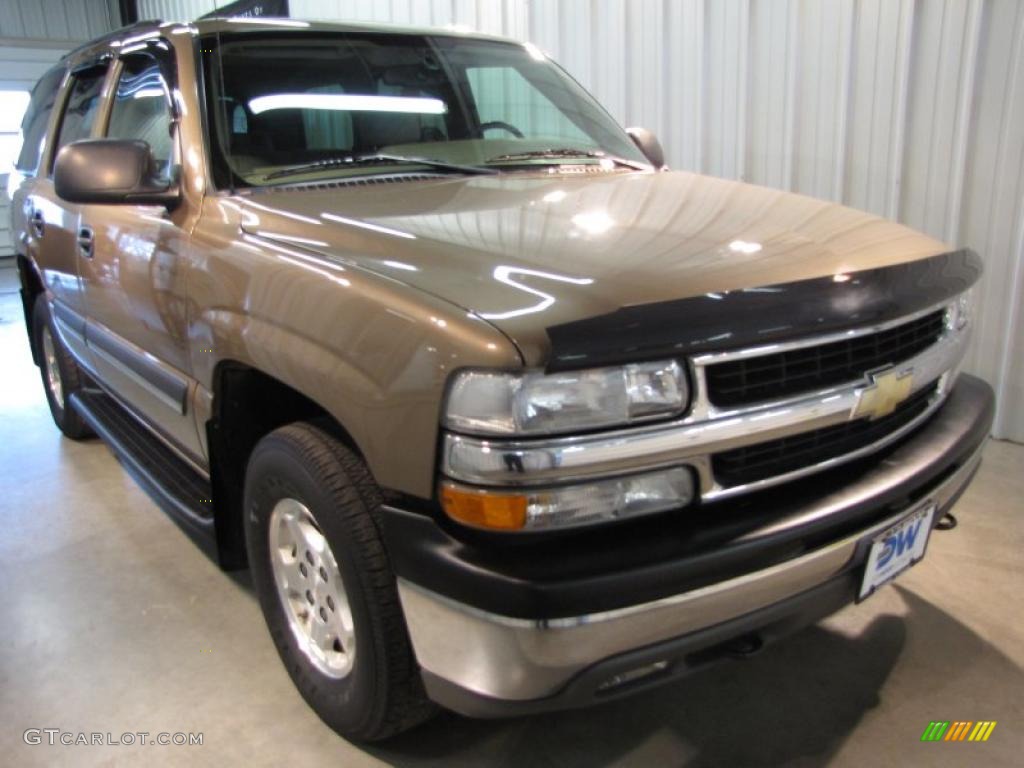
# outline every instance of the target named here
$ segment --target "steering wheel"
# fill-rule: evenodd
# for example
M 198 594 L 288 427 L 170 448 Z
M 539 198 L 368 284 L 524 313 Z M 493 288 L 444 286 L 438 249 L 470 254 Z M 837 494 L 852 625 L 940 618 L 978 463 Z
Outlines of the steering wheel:
M 521 139 L 525 136 L 519 129 L 507 122 L 497 120 L 495 121 L 491 121 L 481 124 L 481 132 L 493 129 L 499 129 L 504 130 Z

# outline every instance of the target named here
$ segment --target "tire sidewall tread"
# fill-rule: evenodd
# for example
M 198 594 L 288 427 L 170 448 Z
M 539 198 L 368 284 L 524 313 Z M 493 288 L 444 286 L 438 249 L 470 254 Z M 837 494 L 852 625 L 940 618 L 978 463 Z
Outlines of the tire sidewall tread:
M 426 719 L 435 709 L 426 699 L 404 621 L 394 577 L 375 517 L 384 498 L 362 460 L 321 425 L 303 422 L 277 429 L 259 442 L 251 455 L 246 475 L 244 508 L 247 545 L 252 576 L 274 644 L 300 693 L 327 724 L 345 736 L 366 741 L 383 739 Z M 293 637 L 271 572 L 268 533 L 269 516 L 275 501 L 288 496 L 298 499 L 311 510 L 333 550 L 341 572 L 355 624 L 356 650 L 353 670 L 341 680 L 328 679 L 307 660 Z
M 78 440 L 94 435 L 92 430 L 69 402 L 71 394 L 82 389 L 84 378 L 77 364 L 63 343 L 54 325 L 49 305 L 45 294 L 39 294 L 36 298 L 33 307 L 33 340 L 39 352 L 41 361 L 40 370 L 45 396 L 54 422 L 64 435 L 71 439 Z M 47 376 L 47 363 L 44 356 L 42 337 L 44 327 L 49 329 L 58 363 L 64 395 L 64 404 L 58 403 L 51 392 Z

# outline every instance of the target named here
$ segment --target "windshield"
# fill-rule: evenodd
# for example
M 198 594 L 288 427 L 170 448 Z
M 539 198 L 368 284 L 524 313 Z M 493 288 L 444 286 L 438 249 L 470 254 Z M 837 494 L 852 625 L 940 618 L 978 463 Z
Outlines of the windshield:
M 283 184 L 333 177 L 403 172 L 469 172 L 470 166 L 506 170 L 543 165 L 608 164 L 607 157 L 622 161 L 615 167 L 644 166 L 648 163 L 626 134 L 589 94 L 530 45 L 457 37 L 363 32 L 314 35 L 222 35 L 218 57 L 216 37 L 205 38 L 202 47 L 218 186 Z M 416 158 L 434 160 L 433 166 L 415 165 Z

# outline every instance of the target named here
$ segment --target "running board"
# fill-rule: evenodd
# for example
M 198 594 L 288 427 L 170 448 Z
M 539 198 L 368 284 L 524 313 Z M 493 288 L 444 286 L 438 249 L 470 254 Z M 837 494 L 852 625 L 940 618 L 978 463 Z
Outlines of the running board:
M 98 389 L 84 389 L 70 394 L 69 399 L 71 405 L 106 444 L 134 478 L 172 519 L 216 561 L 217 557 L 210 483 L 149 431 L 111 397 Z

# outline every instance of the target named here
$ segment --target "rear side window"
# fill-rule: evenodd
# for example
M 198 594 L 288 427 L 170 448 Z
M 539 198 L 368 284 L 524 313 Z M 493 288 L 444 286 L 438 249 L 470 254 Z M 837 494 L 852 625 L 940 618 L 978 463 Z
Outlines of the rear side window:
M 107 138 L 143 140 L 150 146 L 161 176 L 169 179 L 173 162 L 172 117 L 169 106 L 168 88 L 157 61 L 149 56 L 133 56 L 125 59 L 110 116 L 107 132 Z
M 54 69 L 44 75 L 32 91 L 31 99 L 21 124 L 22 144 L 15 166 L 23 174 L 34 174 L 37 169 L 42 147 L 46 138 L 45 134 L 54 105 L 57 93 L 64 74 L 64 69 Z
M 72 142 L 89 137 L 99 110 L 101 89 L 106 73 L 106 67 L 97 67 L 75 74 L 60 128 L 57 151 Z

